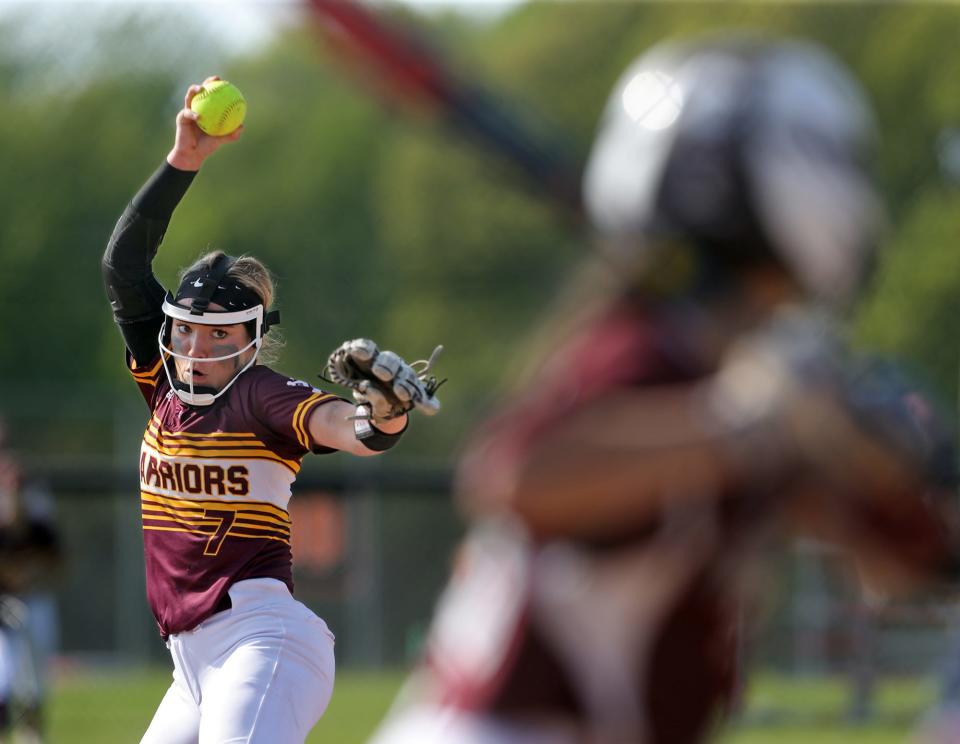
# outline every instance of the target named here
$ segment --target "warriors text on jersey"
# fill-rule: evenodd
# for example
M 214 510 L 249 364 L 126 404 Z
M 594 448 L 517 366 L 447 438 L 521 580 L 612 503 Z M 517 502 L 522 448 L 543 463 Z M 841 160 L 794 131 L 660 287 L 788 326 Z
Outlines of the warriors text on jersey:
M 152 412 L 142 443 L 139 468 L 148 600 L 163 636 L 189 630 L 225 606 L 227 588 L 238 580 L 268 577 L 283 581 L 292 589 L 289 502 L 292 485 L 305 454 L 334 451 L 313 441 L 306 424 L 315 407 L 338 398 L 258 364 L 240 376 L 224 396 L 208 408 L 186 405 L 172 392 L 158 356 L 150 364 L 131 371 Z

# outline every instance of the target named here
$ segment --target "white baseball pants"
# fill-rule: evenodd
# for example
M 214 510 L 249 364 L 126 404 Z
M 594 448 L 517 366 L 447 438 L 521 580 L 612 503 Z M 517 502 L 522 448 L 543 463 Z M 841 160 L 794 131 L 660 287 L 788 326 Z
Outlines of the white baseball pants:
M 169 636 L 168 644 L 174 663 L 173 681 L 140 744 L 301 744 L 325 711 L 332 694 L 334 679 L 334 639 L 323 620 L 291 596 L 285 584 L 275 579 L 254 579 L 238 582 L 229 589 L 232 607 L 216 614 L 193 630 Z

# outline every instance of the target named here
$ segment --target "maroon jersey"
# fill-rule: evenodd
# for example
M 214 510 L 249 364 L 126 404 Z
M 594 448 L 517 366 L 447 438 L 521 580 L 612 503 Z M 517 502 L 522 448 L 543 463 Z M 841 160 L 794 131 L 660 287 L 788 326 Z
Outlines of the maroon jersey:
M 763 541 L 790 527 L 782 508 L 788 499 L 775 482 L 750 487 L 727 484 L 710 498 L 670 500 L 666 487 L 659 514 L 624 520 L 617 534 L 593 541 L 571 538 L 539 542 L 513 521 L 475 525 L 461 551 L 453 577 L 444 594 L 428 640 L 424 689 L 435 703 L 477 713 L 578 725 L 592 734 L 583 740 L 685 744 L 699 742 L 736 694 L 739 624 L 747 589 L 745 567 L 754 568 Z M 534 387 L 494 418 L 463 464 L 477 482 L 520 469 L 543 433 L 564 424 L 564 419 L 604 395 L 630 389 L 696 383 L 713 372 L 696 352 L 705 347 L 703 323 L 680 304 L 654 312 L 624 299 L 567 337 L 537 373 Z M 851 478 L 859 490 L 825 499 L 827 519 L 846 520 L 867 532 L 881 553 L 928 570 L 947 550 L 937 512 L 916 494 L 870 490 L 886 488 L 880 481 Z M 587 509 L 592 495 L 585 484 L 582 498 Z
M 612 734 L 615 741 L 695 742 L 714 712 L 735 690 L 737 603 L 722 575 L 728 568 L 734 537 L 741 527 L 718 503 L 691 514 L 663 515 L 640 524 L 624 522 L 622 534 L 597 544 L 568 540 L 542 544 L 530 539 L 517 524 L 486 524 L 474 529 L 464 546 L 453 578 L 444 595 L 427 646 L 426 671 L 441 705 L 517 716 L 523 720 L 574 720 Z M 492 474 L 524 457 L 539 435 L 585 404 L 617 389 L 679 383 L 698 379 L 709 373 L 684 341 L 695 337 L 682 310 L 656 317 L 625 300 L 567 338 L 540 370 L 534 391 L 510 405 L 488 425 L 495 436 L 482 437 L 485 447 L 474 454 L 474 468 Z M 744 522 L 761 518 L 759 510 L 745 510 Z
M 187 405 L 172 391 L 158 356 L 148 366 L 131 368 L 132 374 L 152 412 L 142 443 L 139 468 L 148 600 L 163 636 L 191 629 L 222 607 L 229 587 L 238 580 L 268 577 L 284 581 L 292 591 L 289 502 L 292 486 L 306 452 L 324 453 L 335 451 L 313 440 L 306 424 L 315 407 L 339 398 L 257 364 L 242 374 L 222 397 L 206 408 Z

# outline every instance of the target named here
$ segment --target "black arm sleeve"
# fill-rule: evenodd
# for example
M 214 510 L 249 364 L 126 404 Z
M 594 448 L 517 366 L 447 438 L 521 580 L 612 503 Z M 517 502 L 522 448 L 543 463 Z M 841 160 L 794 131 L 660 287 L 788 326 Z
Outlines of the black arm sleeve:
M 196 173 L 177 169 L 164 162 L 140 190 L 121 216 L 107 245 L 102 261 L 102 271 L 106 292 L 116 320 L 127 347 L 134 359 L 143 363 L 153 358 L 157 352 L 156 339 L 163 321 L 162 306 L 165 291 L 152 273 L 152 264 L 174 210 L 194 179 Z

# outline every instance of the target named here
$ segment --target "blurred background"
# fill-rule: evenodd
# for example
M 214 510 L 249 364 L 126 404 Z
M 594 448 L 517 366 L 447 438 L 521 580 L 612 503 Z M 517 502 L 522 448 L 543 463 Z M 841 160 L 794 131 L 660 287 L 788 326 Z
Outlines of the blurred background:
M 353 64 L 305 6 L 292 2 L 0 2 L 0 412 L 31 489 L 42 493 L 60 533 L 63 561 L 44 585 L 60 620 L 46 635 L 52 654 L 48 741 L 136 741 L 169 681 L 169 661 L 145 602 L 135 463 L 148 413 L 123 367 L 123 349 L 103 292 L 98 264 L 106 241 L 127 201 L 167 153 L 186 86 L 215 73 L 237 84 L 249 103 L 244 138 L 212 158 L 176 213 L 154 269 L 165 284 L 207 248 L 257 255 L 277 274 L 285 344 L 277 369 L 315 384 L 329 352 L 346 338 L 369 336 L 410 359 L 425 357 L 440 342 L 443 415 L 414 423 L 401 448 L 374 463 L 327 456 L 306 462 L 292 505 L 297 592 L 336 632 L 342 681 L 315 740 L 359 743 L 376 722 L 417 651 L 461 525 L 449 499 L 449 470 L 463 440 L 524 360 L 531 329 L 561 293 L 565 277 L 591 249 L 589 236 L 555 184 L 539 183 L 433 104 Z M 889 233 L 870 290 L 850 321 L 862 345 L 906 359 L 951 410 L 958 397 L 957 320 L 960 315 L 960 53 L 960 6 L 946 3 L 680 3 L 530 2 L 456 4 L 407 2 L 362 5 L 386 23 L 397 24 L 544 147 L 533 160 L 555 163 L 565 177 L 583 161 L 609 88 L 629 61 L 657 40 L 716 28 L 752 28 L 814 39 L 831 49 L 858 74 L 874 101 L 882 132 L 877 171 L 890 213 Z M 813 543 L 785 547 L 750 661 L 764 673 L 746 693 L 736 741 L 768 741 L 771 729 L 800 721 L 846 740 L 900 741 L 933 697 L 940 666 L 960 619 L 951 597 L 931 596 L 892 605 L 861 597 L 836 556 Z M 509 138 L 497 121 L 480 126 Z

